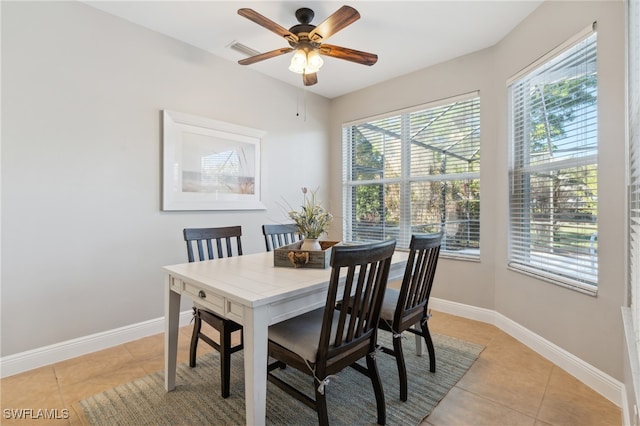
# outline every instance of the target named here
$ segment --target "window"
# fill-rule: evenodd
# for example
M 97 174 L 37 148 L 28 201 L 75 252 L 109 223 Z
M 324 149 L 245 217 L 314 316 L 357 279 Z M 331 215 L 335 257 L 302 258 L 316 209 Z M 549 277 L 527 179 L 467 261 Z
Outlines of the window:
M 597 197 L 597 96 L 596 33 L 589 29 L 588 34 L 583 34 L 550 54 L 512 80 L 509 86 L 511 125 L 510 214 L 509 267 L 582 291 L 594 294 L 596 290 L 598 270 Z
M 444 231 L 442 254 L 479 257 L 480 210 L 480 101 L 477 92 L 415 109 L 343 126 L 343 171 L 344 241 L 362 241 L 396 239 L 398 247 L 408 247 L 412 233 L 428 233 Z

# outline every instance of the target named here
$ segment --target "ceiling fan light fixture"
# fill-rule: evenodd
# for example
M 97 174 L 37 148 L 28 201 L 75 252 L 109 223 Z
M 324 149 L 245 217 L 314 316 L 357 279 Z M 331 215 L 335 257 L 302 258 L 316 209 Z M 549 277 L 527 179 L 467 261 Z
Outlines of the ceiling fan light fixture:
M 308 73 L 315 73 L 321 68 L 323 64 L 323 60 L 317 50 L 313 48 L 307 55 L 307 66 L 305 71 Z
M 300 74 L 303 74 L 307 65 L 307 55 L 305 49 L 297 49 L 294 54 L 291 60 L 289 68 L 290 71 Z
M 300 74 L 308 74 L 317 72 L 323 64 L 323 60 L 316 49 L 311 49 L 304 47 L 306 48 L 298 48 L 295 52 L 291 60 L 289 68 L 290 71 Z

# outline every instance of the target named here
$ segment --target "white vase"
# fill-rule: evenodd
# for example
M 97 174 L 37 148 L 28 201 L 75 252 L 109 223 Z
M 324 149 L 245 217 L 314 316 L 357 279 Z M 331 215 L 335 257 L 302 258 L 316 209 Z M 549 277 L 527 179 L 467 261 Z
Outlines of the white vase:
M 313 251 L 321 251 L 322 249 L 318 239 L 316 239 L 304 238 L 300 249 L 302 250 Z

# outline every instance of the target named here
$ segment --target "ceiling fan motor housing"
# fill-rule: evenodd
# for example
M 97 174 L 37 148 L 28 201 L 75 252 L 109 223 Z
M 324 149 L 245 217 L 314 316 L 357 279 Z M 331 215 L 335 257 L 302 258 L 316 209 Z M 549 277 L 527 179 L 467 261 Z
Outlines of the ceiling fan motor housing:
M 309 24 L 313 19 L 315 15 L 313 11 L 314 10 L 312 10 L 308 8 L 299 8 L 295 13 L 296 18 L 300 24 Z
M 310 24 L 310 23 L 314 17 L 314 11 L 308 8 L 300 8 L 294 13 L 299 23 L 291 27 L 289 31 L 294 34 L 300 39 L 297 42 L 292 40 L 288 40 L 290 45 L 295 48 L 298 47 L 315 48 L 318 46 L 311 43 L 307 35 L 317 26 Z

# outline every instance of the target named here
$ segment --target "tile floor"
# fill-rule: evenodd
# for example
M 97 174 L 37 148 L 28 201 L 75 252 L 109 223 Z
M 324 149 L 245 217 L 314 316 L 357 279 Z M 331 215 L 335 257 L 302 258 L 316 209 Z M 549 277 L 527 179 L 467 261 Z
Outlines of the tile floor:
M 494 326 L 434 311 L 430 324 L 432 332 L 452 336 L 484 345 L 485 349 L 467 373 L 439 404 L 421 426 L 462 425 L 528 425 L 535 426 L 556 425 L 597 426 L 622 424 L 620 409 L 561 369 L 532 351 Z M 9 377 L 0 381 L 1 424 L 38 425 L 85 425 L 77 403 L 81 399 L 162 369 L 163 365 L 163 336 L 159 334 L 118 346 Z M 58 410 L 58 417 L 65 417 L 64 409 L 69 411 L 68 419 L 25 421 L 5 418 L 5 410 L 19 408 Z M 191 326 L 180 329 L 178 362 L 187 362 Z M 200 345 L 204 353 L 207 345 Z

